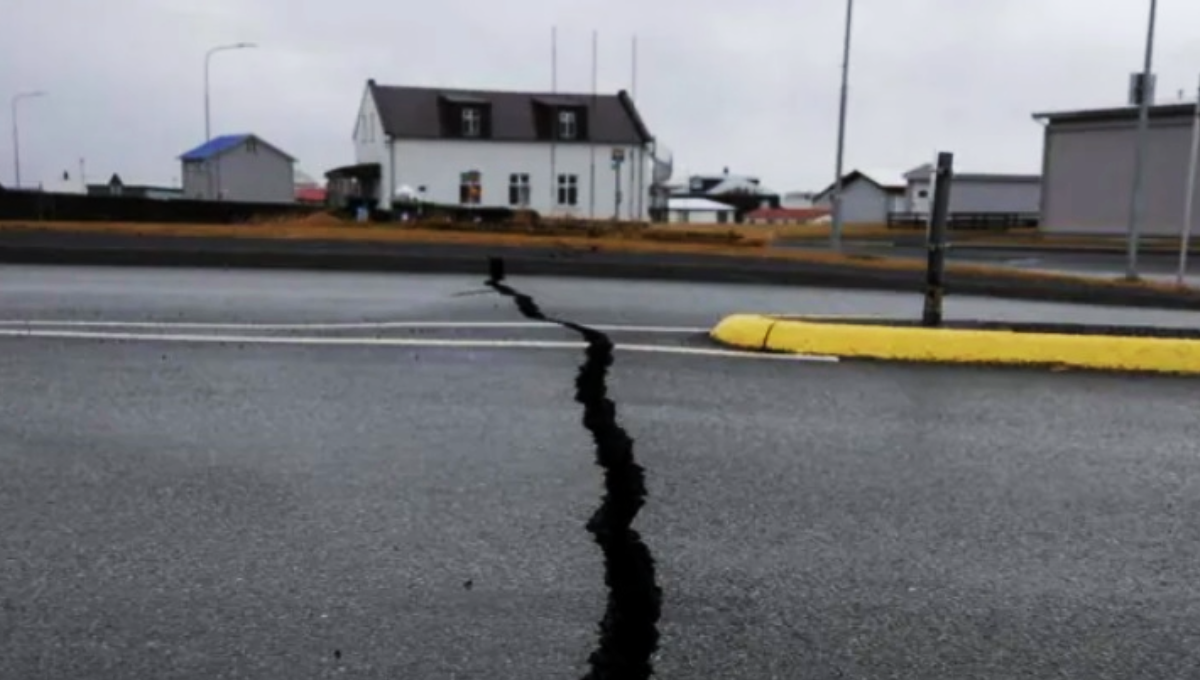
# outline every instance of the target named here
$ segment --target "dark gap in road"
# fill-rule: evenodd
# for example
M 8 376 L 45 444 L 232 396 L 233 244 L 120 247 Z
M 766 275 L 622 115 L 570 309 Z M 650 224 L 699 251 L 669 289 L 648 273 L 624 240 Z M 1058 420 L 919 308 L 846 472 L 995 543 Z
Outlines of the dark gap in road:
M 616 406 L 608 396 L 607 375 L 614 358 L 614 344 L 606 334 L 583 325 L 545 315 L 533 298 L 504 284 L 504 261 L 490 257 L 488 287 L 513 300 L 522 315 L 530 319 L 554 323 L 578 333 L 586 341 L 585 358 L 577 373 L 575 400 L 583 406 L 583 424 L 595 442 L 596 462 L 604 470 L 604 494 L 600 505 L 586 525 L 603 554 L 608 596 L 604 615 L 600 623 L 598 645 L 589 658 L 590 669 L 583 680 L 646 680 L 653 675 L 652 657 L 659 645 L 658 621 L 661 613 L 661 590 L 656 581 L 655 562 L 646 544 L 631 526 L 647 495 L 643 470 L 634 457 L 633 440 L 617 421 Z

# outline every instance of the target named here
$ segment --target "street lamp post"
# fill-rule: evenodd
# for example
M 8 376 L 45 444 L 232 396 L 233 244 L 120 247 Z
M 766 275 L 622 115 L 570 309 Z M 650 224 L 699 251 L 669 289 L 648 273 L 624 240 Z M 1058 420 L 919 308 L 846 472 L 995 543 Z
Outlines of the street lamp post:
M 227 51 L 253 48 L 257 46 L 253 43 L 241 42 L 232 44 L 218 46 L 210 49 L 206 52 L 204 66 L 204 98 L 205 120 L 205 138 L 208 142 L 211 138 L 210 82 L 210 66 L 211 58 L 216 54 L 223 51 Z
M 209 49 L 205 54 L 204 67 L 204 107 L 205 129 L 205 142 L 211 141 L 211 118 L 210 95 L 210 63 L 213 56 L 219 52 L 255 48 L 256 44 L 247 42 L 241 42 L 217 46 Z M 210 196 L 214 193 L 212 168 L 208 168 L 208 191 Z M 219 177 L 216 178 L 218 193 L 219 191 Z
M 29 91 L 18 93 L 12 97 L 11 102 L 12 133 L 13 143 L 14 176 L 15 188 L 21 188 L 19 140 L 18 105 L 21 100 L 45 96 L 45 92 L 39 91 Z
M 1127 266 L 1126 278 L 1133 280 L 1138 278 L 1137 267 L 1140 223 L 1144 212 L 1145 199 L 1143 170 L 1151 94 L 1151 77 L 1156 15 L 1157 0 L 1150 0 L 1149 17 L 1140 92 L 1138 120 L 1136 136 L 1131 201 L 1128 225 Z
M 849 67 L 853 5 L 853 0 L 846 0 L 846 11 L 841 78 L 838 129 L 837 136 L 835 180 L 831 203 L 831 247 L 835 250 L 840 250 L 843 225 L 842 194 L 843 160 L 844 153 Z

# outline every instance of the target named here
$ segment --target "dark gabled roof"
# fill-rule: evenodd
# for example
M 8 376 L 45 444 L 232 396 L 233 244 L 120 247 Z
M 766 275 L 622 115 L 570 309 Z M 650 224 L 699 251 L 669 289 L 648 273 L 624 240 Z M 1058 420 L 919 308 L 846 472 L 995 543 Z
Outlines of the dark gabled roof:
M 886 185 L 881 183 L 860 170 L 854 170 L 842 176 L 841 184 L 843 188 L 857 180 L 863 180 L 875 186 L 885 193 L 892 194 L 903 193 L 907 189 L 902 185 Z M 813 199 L 820 199 L 833 192 L 836 187 L 836 181 L 815 194 Z
M 577 106 L 589 109 L 589 141 L 604 144 L 641 145 L 653 139 L 628 94 L 623 90 L 615 94 L 575 94 L 472 90 L 380 85 L 369 79 L 368 84 L 385 134 L 398 139 L 433 139 L 442 138 L 439 99 L 456 102 L 489 104 L 491 113 L 491 134 L 489 139 L 503 141 L 540 141 L 535 124 L 535 103 L 552 106 Z
M 183 154 L 178 158 L 183 161 L 200 161 L 207 160 L 239 146 L 251 139 L 276 151 L 290 160 L 295 161 L 296 159 L 273 145 L 252 134 L 246 133 L 217 136 Z
M 1080 123 L 1133 121 L 1138 118 L 1139 106 L 1122 106 L 1109 108 L 1035 113 L 1031 115 L 1033 119 L 1050 123 L 1062 123 L 1071 122 Z M 1196 104 L 1192 103 L 1175 103 L 1150 106 L 1148 110 L 1149 116 L 1154 119 L 1175 118 L 1189 116 L 1195 114 Z

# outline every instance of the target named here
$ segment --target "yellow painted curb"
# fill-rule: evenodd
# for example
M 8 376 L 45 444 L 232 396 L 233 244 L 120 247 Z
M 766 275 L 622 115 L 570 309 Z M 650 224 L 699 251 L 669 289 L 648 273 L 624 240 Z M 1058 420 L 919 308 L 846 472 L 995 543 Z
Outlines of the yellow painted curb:
M 943 329 L 842 323 L 834 319 L 779 317 L 749 314 L 737 314 L 725 318 L 712 329 L 710 336 L 720 343 L 744 349 L 883 360 L 940 363 L 1064 366 L 1095 370 L 1200 374 L 1200 340 L 1189 339 L 1023 332 L 998 330 Z

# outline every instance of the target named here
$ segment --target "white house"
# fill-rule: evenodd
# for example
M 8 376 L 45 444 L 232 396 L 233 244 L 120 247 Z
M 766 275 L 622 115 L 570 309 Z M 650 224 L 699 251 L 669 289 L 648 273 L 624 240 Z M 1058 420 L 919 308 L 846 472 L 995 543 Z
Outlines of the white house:
M 368 79 L 363 94 L 353 135 L 358 172 L 349 171 L 383 210 L 392 208 L 398 187 L 413 187 L 425 201 L 444 204 L 469 204 L 531 208 L 543 215 L 630 219 L 643 219 L 649 208 L 648 191 L 653 140 L 630 97 L 623 90 L 614 95 L 553 94 L 503 91 L 466 90 L 382 85 Z
M 905 198 L 906 186 L 901 173 L 889 171 L 864 171 L 856 169 L 843 176 L 841 195 L 843 222 L 847 224 L 886 224 L 890 213 L 905 212 Z M 833 193 L 836 185 L 832 184 L 814 196 L 813 202 L 816 207 L 831 207 Z
M 724 203 L 700 197 L 669 197 L 668 202 L 669 222 L 692 223 L 732 223 L 735 212 L 734 207 Z

